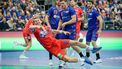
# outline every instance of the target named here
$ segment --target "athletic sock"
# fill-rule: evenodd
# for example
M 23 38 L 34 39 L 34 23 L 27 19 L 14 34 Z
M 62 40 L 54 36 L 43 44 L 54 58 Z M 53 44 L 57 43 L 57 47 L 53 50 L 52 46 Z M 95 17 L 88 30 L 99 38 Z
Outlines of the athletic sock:
M 52 60 L 52 56 L 53 56 L 50 52 L 49 54 L 49 60 Z
M 98 53 L 96 53 L 96 60 L 100 59 L 100 54 Z
M 86 52 L 86 57 L 90 57 L 90 52 Z
M 84 57 L 83 53 L 81 51 L 79 54 L 81 58 Z

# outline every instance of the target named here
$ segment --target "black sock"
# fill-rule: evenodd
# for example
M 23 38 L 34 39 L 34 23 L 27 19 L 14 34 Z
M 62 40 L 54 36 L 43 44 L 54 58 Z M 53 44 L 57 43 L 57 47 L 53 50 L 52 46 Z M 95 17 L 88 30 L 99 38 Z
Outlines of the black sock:
M 86 52 L 86 57 L 90 57 L 90 52 Z
M 53 56 L 50 52 L 49 54 L 49 60 L 52 60 L 52 56 Z
M 96 53 L 96 60 L 100 59 L 100 54 L 98 53 Z
M 81 53 L 83 52 L 81 52 L 79 53 L 80 57 L 84 57 L 85 56 Z

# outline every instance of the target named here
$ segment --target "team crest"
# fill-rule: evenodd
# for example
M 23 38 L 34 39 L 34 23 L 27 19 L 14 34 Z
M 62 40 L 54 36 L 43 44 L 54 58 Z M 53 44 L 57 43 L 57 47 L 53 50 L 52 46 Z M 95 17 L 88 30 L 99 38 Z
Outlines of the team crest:
M 59 12 L 56 10 L 55 9 L 53 13 L 56 14 Z

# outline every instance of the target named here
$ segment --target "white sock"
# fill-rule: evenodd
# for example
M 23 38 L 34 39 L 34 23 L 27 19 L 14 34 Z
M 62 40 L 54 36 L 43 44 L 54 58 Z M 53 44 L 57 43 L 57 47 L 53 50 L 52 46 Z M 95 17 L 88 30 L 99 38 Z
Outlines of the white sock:
M 89 46 L 87 44 L 86 46 L 86 50 L 90 50 L 89 51 L 93 49 Z

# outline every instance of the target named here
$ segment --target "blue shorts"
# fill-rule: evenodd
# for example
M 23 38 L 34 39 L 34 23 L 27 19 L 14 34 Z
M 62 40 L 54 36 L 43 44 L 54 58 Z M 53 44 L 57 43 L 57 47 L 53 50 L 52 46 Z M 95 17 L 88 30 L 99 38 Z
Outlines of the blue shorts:
M 86 40 L 87 42 L 91 42 L 92 40 L 95 41 L 97 40 L 98 36 L 97 31 L 99 30 L 97 29 L 91 29 L 90 31 L 89 29 L 86 35 Z

